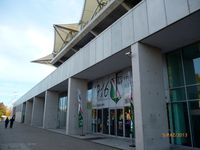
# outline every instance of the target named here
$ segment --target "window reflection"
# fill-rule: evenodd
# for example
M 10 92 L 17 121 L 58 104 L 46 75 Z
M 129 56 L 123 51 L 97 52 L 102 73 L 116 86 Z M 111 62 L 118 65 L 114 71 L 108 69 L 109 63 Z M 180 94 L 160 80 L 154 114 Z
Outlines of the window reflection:
M 197 101 L 193 102 L 189 102 L 190 110 L 191 119 L 192 127 L 193 139 L 193 143 L 195 147 L 200 147 L 200 101 Z
M 169 82 L 170 87 L 175 87 L 182 86 L 184 82 L 183 81 L 183 72 L 181 60 L 181 51 L 179 50 L 168 54 L 167 57 L 168 72 L 168 76 Z
M 186 84 L 193 84 L 200 83 L 200 44 L 194 44 L 196 45 L 192 45 L 185 48 L 183 48 L 183 60 L 185 71 Z

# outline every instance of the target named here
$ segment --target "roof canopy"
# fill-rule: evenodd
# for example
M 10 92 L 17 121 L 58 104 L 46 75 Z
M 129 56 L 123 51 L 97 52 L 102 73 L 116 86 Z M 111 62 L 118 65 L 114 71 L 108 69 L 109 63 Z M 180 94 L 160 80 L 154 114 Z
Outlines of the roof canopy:
M 74 36 L 79 30 L 80 27 L 79 24 L 63 24 L 61 25 L 54 25 L 54 44 L 53 55 L 54 55 L 58 54 L 61 50 Z
M 104 6 L 106 5 L 109 0 L 85 0 L 84 6 L 81 19 L 80 21 L 81 27 L 84 27 L 88 22 L 88 21 L 92 19 L 95 14 Z
M 36 60 L 32 61 L 33 62 L 45 64 L 50 64 L 50 63 L 54 56 L 56 56 L 64 47 L 80 30 L 82 28 L 101 10 L 102 7 L 106 5 L 109 0 L 85 0 L 85 1 L 82 14 L 81 19 L 79 23 L 69 24 L 64 24 L 54 25 L 54 46 L 52 54 L 50 54 L 46 56 Z

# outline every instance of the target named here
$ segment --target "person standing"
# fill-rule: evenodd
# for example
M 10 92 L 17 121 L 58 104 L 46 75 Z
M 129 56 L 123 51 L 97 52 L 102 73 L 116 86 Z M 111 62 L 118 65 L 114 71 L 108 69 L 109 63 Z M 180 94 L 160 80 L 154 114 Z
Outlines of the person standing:
M 8 126 L 9 122 L 8 116 L 5 121 L 5 128 L 9 127 Z
M 13 115 L 13 116 L 10 120 L 10 128 L 14 127 L 13 126 L 13 124 L 15 120 L 15 115 Z

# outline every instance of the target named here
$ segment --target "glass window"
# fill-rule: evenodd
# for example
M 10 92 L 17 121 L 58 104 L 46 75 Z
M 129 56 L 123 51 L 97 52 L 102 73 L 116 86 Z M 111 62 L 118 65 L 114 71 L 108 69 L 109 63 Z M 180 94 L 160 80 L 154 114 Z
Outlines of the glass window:
M 185 89 L 183 88 L 176 88 L 178 89 L 174 89 L 170 90 L 170 98 L 172 102 L 177 101 L 181 101 L 186 100 L 185 91 Z
M 97 132 L 97 111 L 98 110 L 94 109 L 92 111 L 92 130 L 93 132 Z
M 200 101 L 197 101 L 193 102 L 189 102 L 190 110 L 191 121 L 192 127 L 193 139 L 193 143 L 194 147 L 200 147 Z
M 98 109 L 97 112 L 97 132 L 101 132 L 102 134 L 102 109 Z
M 119 136 L 123 136 L 123 109 L 117 109 L 117 135 Z
M 108 108 L 104 108 L 103 111 L 103 133 L 108 134 L 109 132 L 109 115 Z
M 131 108 L 129 107 L 125 107 L 124 110 L 125 125 L 125 137 L 130 137 L 131 131 Z
M 58 113 L 58 128 L 65 128 L 66 126 L 66 117 L 67 113 L 66 115 L 67 111 L 67 96 L 63 96 L 59 98 L 59 102 Z
M 116 125 L 115 126 L 116 119 L 116 113 L 114 109 L 111 109 L 110 112 L 110 133 L 111 135 L 115 135 L 116 131 L 115 133 Z
M 187 88 L 188 99 L 200 99 L 200 85 L 198 86 L 192 86 Z
M 184 68 L 185 72 L 186 84 L 193 84 L 200 83 L 200 44 L 194 44 L 196 45 L 192 45 L 185 48 L 183 48 L 183 58 Z
M 182 145 L 191 146 L 190 134 L 188 117 L 187 106 L 186 102 L 182 102 L 180 103 L 169 104 L 168 106 L 169 108 L 168 107 L 170 114 L 169 112 L 170 124 L 170 133 L 177 135 L 184 135 L 182 136 L 176 136 L 172 137 L 170 136 L 172 144 L 177 144 Z
M 175 87 L 182 86 L 184 84 L 183 77 L 183 72 L 181 60 L 181 53 L 179 49 L 178 51 L 172 52 L 174 53 L 169 53 L 167 56 L 168 72 L 169 83 L 170 87 Z

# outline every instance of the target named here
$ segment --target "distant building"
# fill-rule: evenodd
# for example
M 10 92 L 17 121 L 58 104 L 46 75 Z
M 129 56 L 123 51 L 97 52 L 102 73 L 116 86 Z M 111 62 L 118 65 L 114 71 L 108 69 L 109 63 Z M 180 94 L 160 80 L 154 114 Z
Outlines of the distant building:
M 55 129 L 59 128 L 70 135 L 93 133 L 97 133 L 128 138 L 135 137 L 136 150 L 165 150 L 172 146 L 177 145 L 191 149 L 196 148 L 200 148 L 200 0 L 113 0 L 103 1 L 85 0 L 84 8 L 80 22 L 76 24 L 54 25 L 55 31 L 55 40 L 53 53 L 46 57 L 36 60 L 36 62 L 54 65 L 57 69 L 34 87 L 18 100 L 14 105 L 14 110 L 17 121 L 47 129 Z M 131 106 L 133 103 L 134 113 Z M 80 128 L 83 124 L 83 130 Z

